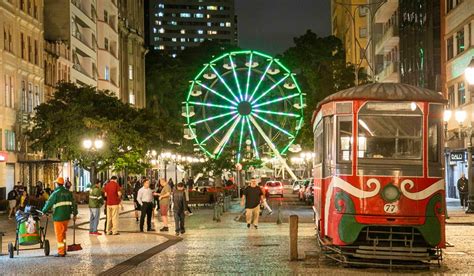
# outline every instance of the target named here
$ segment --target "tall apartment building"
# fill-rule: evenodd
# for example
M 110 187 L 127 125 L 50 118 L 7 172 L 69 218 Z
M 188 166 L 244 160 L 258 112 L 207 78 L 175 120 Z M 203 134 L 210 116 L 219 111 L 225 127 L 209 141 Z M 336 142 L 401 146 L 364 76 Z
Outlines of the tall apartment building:
M 346 56 L 346 61 L 351 63 L 361 72 L 370 74 L 372 70 L 369 65 L 368 60 L 369 34 L 369 25 L 371 21 L 370 16 L 370 10 L 371 6 L 367 4 L 368 0 L 331 0 L 332 26 L 332 34 L 340 39 L 344 45 Z
M 119 50 L 120 76 L 120 85 L 121 99 L 125 102 L 132 104 L 139 108 L 144 108 L 146 103 L 145 100 L 145 56 L 147 51 L 145 47 L 144 20 L 145 13 L 144 0 L 118 0 L 119 12 Z
M 218 41 L 224 43 L 233 44 L 237 44 L 237 32 L 234 0 L 150 0 L 149 7 L 149 42 L 152 49 L 166 52 L 173 56 L 188 47 L 196 46 L 206 40 Z
M 43 0 L 30 1 L 18 0 L 5 0 L 0 2 L 0 57 L 0 86 L 2 91 L 0 99 L 0 198 L 4 197 L 4 192 L 10 191 L 16 181 L 21 181 L 26 184 L 31 183 L 42 177 L 42 173 L 33 162 L 39 156 L 29 152 L 27 140 L 23 134 L 28 117 L 32 115 L 34 107 L 43 102 L 44 84 L 43 57 Z
M 442 90 L 448 101 L 448 108 L 454 113 L 447 125 L 448 130 L 447 145 L 446 151 L 447 155 L 446 166 L 446 172 L 447 196 L 451 198 L 457 198 L 456 182 L 462 173 L 467 174 L 467 157 L 466 147 L 468 144 L 468 138 L 462 140 L 457 133 L 459 129 L 459 125 L 454 115 L 456 110 L 464 110 L 467 115 L 463 126 L 468 127 L 474 127 L 474 86 L 469 86 L 464 76 L 464 71 L 468 66 L 474 55 L 474 0 L 441 0 L 441 25 L 442 35 L 441 46 Z M 457 154 L 462 157 L 461 159 L 455 159 L 450 157 Z

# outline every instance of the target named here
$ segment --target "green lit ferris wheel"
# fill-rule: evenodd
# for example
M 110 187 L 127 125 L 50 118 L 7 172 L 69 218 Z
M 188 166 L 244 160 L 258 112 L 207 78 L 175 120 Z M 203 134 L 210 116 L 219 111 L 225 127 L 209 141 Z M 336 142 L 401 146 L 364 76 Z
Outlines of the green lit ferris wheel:
M 227 53 L 210 61 L 202 69 L 191 82 L 183 108 L 183 114 L 186 118 L 185 138 L 194 139 L 197 146 L 210 158 L 217 158 L 225 151 L 231 151 L 234 155 L 238 164 L 249 153 L 255 158 L 260 159 L 266 151 L 279 158 L 289 150 L 303 124 L 303 109 L 305 105 L 304 95 L 301 91 L 294 74 L 277 59 L 259 52 L 247 50 Z

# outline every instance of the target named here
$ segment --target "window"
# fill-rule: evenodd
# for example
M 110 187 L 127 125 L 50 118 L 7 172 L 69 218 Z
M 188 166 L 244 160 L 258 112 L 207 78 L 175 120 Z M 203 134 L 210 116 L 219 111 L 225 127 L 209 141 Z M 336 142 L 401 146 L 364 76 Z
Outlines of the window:
M 165 5 L 164 7 L 164 4 L 160 3 L 159 5 L 158 3 L 158 8 L 160 8 L 164 9 Z
M 180 33 L 183 34 L 185 34 L 187 32 L 183 29 L 181 29 Z
M 133 105 L 135 104 L 135 96 L 132 90 L 130 90 L 129 95 L 129 103 Z
M 160 50 L 164 50 L 165 48 L 165 46 L 163 45 L 159 45 L 158 48 Z
M 209 30 L 208 29 L 207 34 L 212 35 L 218 34 L 217 33 L 217 31 L 213 30 Z
M 38 53 L 39 55 L 38 50 L 38 42 L 36 39 L 34 42 L 34 62 L 37 66 L 38 64 L 39 60 Z
M 6 130 L 4 131 L 5 135 L 5 149 L 8 151 L 15 151 L 15 143 L 16 145 L 15 137 L 15 133 L 14 131 Z
M 359 17 L 364 17 L 366 16 L 368 12 L 368 8 L 364 6 L 361 6 L 359 9 Z
M 176 39 L 175 37 L 171 39 L 173 43 L 174 42 L 177 42 L 177 37 Z
M 26 112 L 27 110 L 27 97 L 26 82 L 23 80 L 21 83 L 21 107 L 22 111 Z
M 207 26 L 210 27 L 212 26 L 212 22 L 207 22 Z
M 158 15 L 158 17 L 163 17 L 163 12 L 160 12 L 156 15 Z
M 429 107 L 428 131 L 428 158 L 429 162 L 436 163 L 440 161 L 439 158 L 440 149 L 441 143 L 440 145 L 441 131 L 442 130 L 441 123 L 441 119 L 443 111 L 442 105 L 436 104 L 430 104 Z
M 28 36 L 27 40 L 28 42 L 28 60 L 29 62 L 33 62 L 32 55 L 32 47 L 33 49 L 31 37 Z
M 110 70 L 108 66 L 105 66 L 105 75 L 104 79 L 109 81 L 110 79 Z
M 454 109 L 456 107 L 455 102 L 455 98 L 454 85 L 448 87 L 448 104 L 450 109 Z
M 222 27 L 226 26 L 225 25 L 225 23 L 224 22 L 220 22 L 219 26 Z
M 446 0 L 446 5 L 447 13 L 451 12 L 449 11 L 452 10 L 454 7 L 454 0 Z
M 25 45 L 24 34 L 22 33 L 20 34 L 21 48 L 21 58 L 24 59 L 25 57 Z
M 34 2 L 33 15 L 35 19 L 39 19 L 38 16 L 38 6 L 36 2 L 36 0 Z
M 231 27 L 231 22 L 226 22 L 225 25 L 227 27 Z
M 202 30 L 197 30 L 198 35 L 199 34 L 203 34 L 205 32 Z
M 177 25 L 177 21 L 171 21 L 170 24 L 176 26 Z
M 466 103 L 465 87 L 464 82 L 459 82 L 458 85 L 458 105 L 462 105 Z
M 34 107 L 36 107 L 41 104 L 41 99 L 40 95 L 39 86 L 36 85 L 34 88 L 35 88 L 34 101 Z
M 453 58 L 454 56 L 453 38 L 454 37 L 449 37 L 451 38 L 448 38 L 447 43 L 447 60 L 449 60 Z
M 31 113 L 33 110 L 33 85 L 34 84 L 30 83 L 28 85 L 27 103 L 27 112 Z
M 315 130 L 314 135 L 314 151 L 315 155 L 314 164 L 317 165 L 322 163 L 323 159 L 323 128 L 322 119 L 318 124 Z
M 109 48 L 109 43 L 107 38 L 104 38 L 104 48 L 108 50 Z
M 193 16 L 195 16 L 195 18 L 204 18 L 204 15 L 201 13 L 197 13 Z
M 164 28 L 160 28 L 159 31 L 159 33 L 164 33 L 165 32 Z
M 381 160 L 394 159 L 421 160 L 422 156 L 422 114 L 420 110 L 417 106 L 410 103 L 381 103 L 369 102 L 363 107 L 359 113 L 358 124 L 358 158 L 362 160 L 374 159 Z
M 457 54 L 459 54 L 463 52 L 465 48 L 464 39 L 464 30 L 458 31 L 456 36 L 457 42 Z
M 352 144 L 353 140 L 352 137 L 352 116 L 341 116 L 337 118 L 338 128 L 338 162 L 350 162 L 352 159 Z
M 7 31 L 6 26 L 4 26 L 4 49 L 9 51 L 9 45 Z
M 190 18 L 191 16 L 191 14 L 189 13 L 180 13 L 180 17 L 185 18 Z
M 20 0 L 20 8 L 23 12 L 25 9 L 25 0 Z
M 133 80 L 133 65 L 129 65 L 128 68 L 129 76 L 129 80 Z
M 218 10 L 218 7 L 216 6 L 207 6 L 207 10 Z
M 5 106 L 9 106 L 10 99 L 9 98 L 10 84 L 9 80 L 10 82 L 10 77 L 9 75 L 5 75 Z
M 32 14 L 31 9 L 31 0 L 27 0 L 27 13 L 31 15 Z
M 365 27 L 359 27 L 359 36 L 360 38 L 364 38 L 367 37 L 367 28 Z
M 104 21 L 107 22 L 108 22 L 108 13 L 105 9 L 104 11 Z
M 186 42 L 186 38 L 181 38 L 180 41 L 182 42 Z

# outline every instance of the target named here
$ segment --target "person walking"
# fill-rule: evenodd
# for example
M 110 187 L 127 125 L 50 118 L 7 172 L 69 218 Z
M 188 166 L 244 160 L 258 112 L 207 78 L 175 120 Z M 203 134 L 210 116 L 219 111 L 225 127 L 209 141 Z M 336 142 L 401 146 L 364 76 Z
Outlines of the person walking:
M 140 212 L 142 208 L 141 204 L 137 201 L 138 192 L 143 186 L 143 184 L 139 181 L 136 178 L 134 182 L 133 192 L 135 215 L 136 220 L 138 223 L 139 219 L 139 212 Z
M 155 231 L 152 227 L 153 202 L 155 193 L 153 191 L 150 187 L 150 181 L 146 178 L 143 183 L 143 187 L 140 188 L 137 194 L 137 200 L 141 207 L 140 229 L 140 233 L 145 231 L 143 230 L 145 217 L 146 215 L 147 221 L 147 232 L 151 232 Z
M 58 251 L 55 257 L 65 257 L 66 253 L 66 233 L 69 221 L 72 214 L 74 222 L 78 213 L 76 204 L 73 197 L 72 193 L 65 188 L 64 185 L 65 181 L 62 177 L 58 177 L 56 181 L 57 188 L 54 191 L 49 198 L 42 210 L 43 214 L 47 212 L 53 207 L 53 216 L 54 228 L 56 236 L 57 242 Z
M 7 198 L 7 199 L 9 203 L 9 209 L 10 207 L 8 218 L 11 219 L 15 214 L 16 209 L 18 200 L 19 199 L 18 186 L 16 186 L 8 193 Z
M 193 213 L 188 203 L 190 200 L 189 190 L 186 184 L 186 180 L 185 182 L 184 178 L 182 182 L 185 196 L 186 204 L 187 215 L 192 217 Z
M 257 180 L 253 178 L 250 182 L 250 186 L 244 190 L 241 202 L 241 206 L 245 206 L 246 212 L 246 216 L 247 228 L 250 228 L 251 224 L 253 224 L 254 228 L 258 230 L 258 223 L 260 212 L 260 204 L 263 200 L 263 193 L 260 187 L 257 186 Z
M 177 184 L 177 188 L 173 193 L 173 207 L 175 223 L 175 230 L 176 236 L 178 236 L 185 233 L 185 229 L 184 225 L 185 215 L 186 206 L 187 206 L 185 197 L 184 188 L 184 184 L 185 183 L 181 182 Z
M 466 178 L 464 173 L 462 173 L 461 177 L 458 179 L 457 184 L 458 192 L 459 190 L 460 200 L 461 205 L 463 208 L 467 208 L 468 190 L 468 179 Z
M 107 214 L 106 218 L 107 228 L 106 232 L 110 235 L 119 235 L 118 229 L 119 217 L 119 206 L 121 202 L 121 198 L 122 194 L 120 186 L 117 182 L 117 176 L 112 176 L 109 182 L 105 185 L 104 192 L 105 193 L 107 209 L 106 214 Z
M 168 184 L 171 189 L 171 192 L 174 188 L 174 183 L 171 177 L 168 182 Z
M 162 219 L 163 225 L 163 226 L 160 230 L 161 232 L 165 232 L 169 231 L 168 224 L 168 219 L 167 217 L 171 194 L 171 189 L 170 187 L 164 178 L 160 178 L 160 184 L 162 187 L 162 189 L 159 196 L 160 214 Z
M 92 235 L 102 235 L 98 230 L 98 226 L 100 218 L 100 210 L 103 204 L 104 204 L 104 200 L 102 195 L 101 182 L 100 180 L 97 180 L 93 187 L 91 189 L 89 193 L 89 198 L 90 220 L 90 227 L 89 234 Z

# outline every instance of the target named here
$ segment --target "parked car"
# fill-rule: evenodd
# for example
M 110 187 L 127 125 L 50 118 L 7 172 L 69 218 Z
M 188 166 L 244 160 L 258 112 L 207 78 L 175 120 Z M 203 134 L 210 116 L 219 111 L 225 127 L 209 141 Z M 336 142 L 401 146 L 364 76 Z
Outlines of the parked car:
M 312 205 L 314 204 L 314 184 L 313 179 L 310 179 L 309 182 L 308 186 L 306 188 L 304 195 L 304 200 L 307 204 Z
M 303 185 L 304 180 L 295 180 L 292 185 L 292 192 L 294 193 L 298 193 L 301 187 L 301 185 Z
M 267 181 L 264 187 L 266 195 L 266 196 L 275 195 L 280 195 L 280 197 L 283 197 L 283 184 L 279 181 Z

